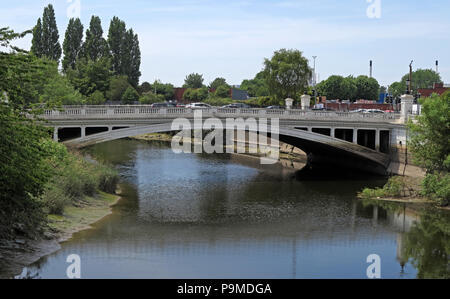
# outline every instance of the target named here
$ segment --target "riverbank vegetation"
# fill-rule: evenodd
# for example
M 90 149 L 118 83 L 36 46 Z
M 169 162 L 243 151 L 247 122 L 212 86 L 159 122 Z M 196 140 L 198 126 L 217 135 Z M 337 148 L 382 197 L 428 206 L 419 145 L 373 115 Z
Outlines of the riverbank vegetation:
M 424 168 L 427 173 L 425 179 L 418 184 L 414 184 L 408 187 L 414 191 L 408 196 L 415 197 L 422 196 L 431 200 L 440 206 L 448 206 L 450 203 L 450 137 L 450 92 L 447 92 L 440 96 L 435 95 L 422 101 L 422 115 L 418 116 L 416 120 L 409 122 L 410 135 L 409 147 L 413 154 L 415 164 Z M 365 189 L 359 196 L 365 198 L 390 197 L 400 197 L 402 190 L 405 190 L 407 180 L 402 177 L 395 177 L 390 179 L 384 188 L 376 189 Z
M 46 58 L 39 58 L 11 45 L 14 39 L 22 37 L 29 32 L 19 34 L 7 28 L 0 28 L 0 46 L 11 49 L 8 53 L 0 52 L 0 155 L 2 163 L 0 165 L 0 239 L 13 238 L 18 235 L 30 238 L 35 238 L 44 233 L 49 214 L 63 214 L 66 206 L 77 205 L 87 196 L 95 197 L 100 190 L 114 193 L 119 176 L 112 168 L 84 160 L 79 154 L 69 152 L 65 146 L 52 141 L 50 131 L 32 117 L 39 114 L 40 110 L 34 107 L 32 100 L 39 96 L 53 78 L 62 78 L 55 67 L 56 63 Z M 58 106 L 57 100 L 51 104 Z M 60 95 L 68 96 L 64 92 Z

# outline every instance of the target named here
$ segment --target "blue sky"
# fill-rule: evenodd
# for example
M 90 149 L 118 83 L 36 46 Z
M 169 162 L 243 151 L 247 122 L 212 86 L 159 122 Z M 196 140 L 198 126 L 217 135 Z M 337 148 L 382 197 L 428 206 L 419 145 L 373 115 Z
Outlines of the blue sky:
M 100 16 L 106 36 L 110 19 L 114 16 L 120 17 L 139 35 L 142 54 L 141 81 L 152 81 L 156 79 L 182 86 L 186 74 L 194 72 L 202 73 L 207 84 L 218 76 L 226 78 L 230 84 L 240 84 L 243 79 L 251 78 L 262 69 L 264 58 L 272 55 L 273 51 L 282 48 L 298 48 L 312 62 L 312 56 L 317 55 L 317 70 L 321 81 L 334 74 L 355 76 L 369 73 L 369 60 L 374 60 L 374 76 L 381 84 L 386 85 L 398 80 L 407 72 L 410 60 L 415 60 L 414 68 L 434 68 L 435 60 L 439 60 L 441 76 L 446 83 L 450 83 L 450 2 L 446 0 L 423 1 L 417 0 L 258 0 L 161 0 L 155 1 L 133 0 L 124 1 L 114 0 L 34 0 L 12 1 L 1 0 L 0 27 L 8 26 L 18 31 L 32 28 L 48 3 L 54 3 L 61 42 L 67 25 L 73 4 L 79 1 L 81 5 L 80 15 L 86 30 L 92 14 Z M 380 1 L 381 18 L 368 18 L 367 9 L 375 1 Z M 24 48 L 30 48 L 31 37 L 15 43 Z

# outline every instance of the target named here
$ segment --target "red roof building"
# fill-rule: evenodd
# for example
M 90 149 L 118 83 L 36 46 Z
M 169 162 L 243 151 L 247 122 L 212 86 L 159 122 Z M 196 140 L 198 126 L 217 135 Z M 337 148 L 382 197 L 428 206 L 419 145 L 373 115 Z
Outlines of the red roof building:
M 418 93 L 421 94 L 421 97 L 429 97 L 434 93 L 440 95 L 441 95 L 448 90 L 450 90 L 450 88 L 449 87 L 445 87 L 443 83 L 434 83 L 433 88 L 420 89 L 419 88 Z

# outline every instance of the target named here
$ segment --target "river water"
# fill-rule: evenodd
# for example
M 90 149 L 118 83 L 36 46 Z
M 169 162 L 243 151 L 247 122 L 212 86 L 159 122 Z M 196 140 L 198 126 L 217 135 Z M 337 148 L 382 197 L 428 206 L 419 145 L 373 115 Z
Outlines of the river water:
M 368 256 L 376 253 L 381 259 L 381 276 L 388 278 L 449 277 L 450 269 L 448 260 L 449 236 L 449 213 L 433 211 L 418 212 L 405 205 L 367 203 L 356 199 L 356 193 L 365 187 L 383 186 L 385 179 L 364 177 L 342 178 L 338 175 L 325 175 L 312 179 L 300 179 L 294 170 L 279 166 L 260 166 L 257 159 L 233 155 L 174 154 L 167 145 L 155 142 L 151 143 L 127 140 L 119 140 L 90 147 L 87 151 L 92 157 L 112 163 L 121 174 L 123 198 L 113 210 L 113 214 L 95 224 L 92 229 L 78 233 L 57 252 L 28 267 L 28 274 L 36 278 L 66 278 L 67 257 L 72 254 L 80 255 L 82 278 L 367 278 Z

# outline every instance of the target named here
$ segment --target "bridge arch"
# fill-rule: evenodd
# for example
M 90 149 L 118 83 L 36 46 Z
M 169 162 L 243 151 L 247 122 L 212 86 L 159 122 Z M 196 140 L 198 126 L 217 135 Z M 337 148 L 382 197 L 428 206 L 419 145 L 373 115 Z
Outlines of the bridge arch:
M 337 167 L 379 174 L 386 175 L 390 156 L 347 141 L 291 127 L 281 127 L 279 130 L 279 141 L 292 145 L 304 151 L 308 156 L 308 163 L 312 165 L 333 165 Z M 64 142 L 69 147 L 81 148 L 96 144 L 139 135 L 154 133 L 164 133 L 178 131 L 173 129 L 171 123 L 136 126 L 100 133 L 71 140 Z M 191 123 L 191 129 L 203 129 L 202 124 L 199 125 Z M 232 130 L 236 127 L 228 127 L 224 124 L 224 129 Z M 271 128 L 268 124 L 268 131 L 270 136 Z

